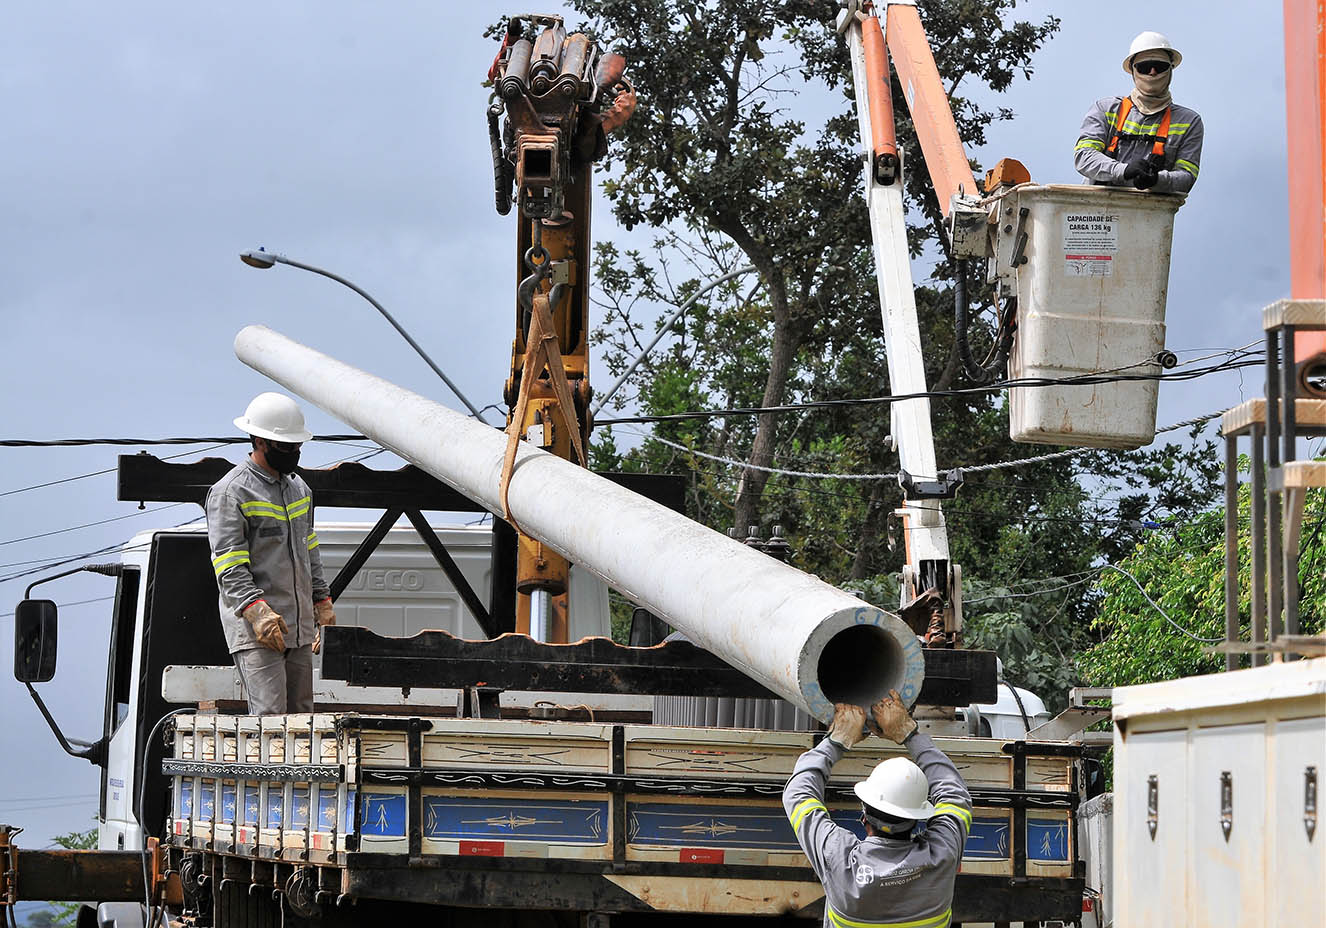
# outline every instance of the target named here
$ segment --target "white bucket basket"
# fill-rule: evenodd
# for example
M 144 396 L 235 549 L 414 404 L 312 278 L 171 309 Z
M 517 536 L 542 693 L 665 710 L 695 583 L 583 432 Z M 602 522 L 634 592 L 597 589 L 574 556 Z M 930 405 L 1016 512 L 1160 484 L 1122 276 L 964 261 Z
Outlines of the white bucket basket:
M 1025 185 L 1010 192 L 999 208 L 997 263 L 1005 292 L 1013 288 L 1017 298 L 1017 331 L 1009 363 L 1009 377 L 1064 379 L 1097 373 L 1121 375 L 1154 374 L 1162 370 L 1157 357 L 1164 350 L 1166 301 L 1174 215 L 1184 198 L 1116 188 L 1078 185 Z M 1134 448 L 1151 443 L 1155 434 L 1158 380 L 1125 380 L 1091 385 L 1054 385 L 1009 389 L 1010 437 L 1016 441 L 1093 447 Z M 1013 265 L 1023 233 L 1022 260 Z

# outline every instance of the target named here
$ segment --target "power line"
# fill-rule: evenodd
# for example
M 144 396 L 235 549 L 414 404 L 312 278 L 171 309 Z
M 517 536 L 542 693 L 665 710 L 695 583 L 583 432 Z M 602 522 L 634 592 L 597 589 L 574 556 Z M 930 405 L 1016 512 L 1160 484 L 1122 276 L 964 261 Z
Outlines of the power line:
M 154 439 L 124 438 L 92 438 L 39 440 L 19 439 L 0 439 L 0 447 L 66 447 L 100 445 L 127 446 L 181 445 L 186 444 L 213 444 L 224 445 L 249 443 L 251 439 L 247 436 L 203 437 L 185 437 Z M 343 442 L 368 440 L 368 436 L 357 434 L 333 434 L 329 435 L 315 435 L 308 441 L 319 442 Z
M 735 407 L 668 414 L 645 415 L 596 420 L 596 425 L 639 424 L 717 418 L 740 415 L 759 415 L 865 405 L 889 405 L 907 400 L 949 398 L 991 394 L 1014 388 L 1086 385 L 1144 381 L 1186 381 L 1216 373 L 1261 365 L 1262 359 L 1249 360 L 1233 360 L 1210 366 L 1176 373 L 1085 375 L 1063 378 L 1026 378 L 1005 381 L 985 386 L 870 397 L 820 400 L 766 407 Z
M 57 604 L 58 608 L 62 609 L 74 606 L 93 603 L 102 602 L 114 599 L 116 597 L 112 596 L 105 596 L 64 603 Z M 0 618 L 10 618 L 15 616 L 15 612 L 9 612 L 5 613 L 0 613 Z M 0 803 L 7 800 L 0 799 Z
M 1205 644 L 1218 643 L 1224 641 L 1224 637 L 1212 638 L 1206 638 L 1195 635 L 1173 620 L 1151 597 L 1132 573 L 1114 564 L 1107 564 L 1101 569 L 1110 569 L 1122 574 L 1130 579 L 1144 598 L 1172 627 L 1185 636 L 1197 642 Z
M 754 465 L 738 459 L 710 454 L 658 436 L 633 431 L 633 433 L 675 449 L 695 456 L 731 466 L 783 476 L 814 479 L 830 479 L 856 481 L 895 480 L 900 476 L 897 472 L 858 474 L 834 472 L 819 472 L 803 471 Z M 958 468 L 963 474 L 983 472 L 1064 458 L 1099 449 L 1091 448 L 1077 448 L 1033 457 Z M 1156 430 L 1157 434 L 1172 431 L 1219 417 L 1223 413 L 1217 412 L 1170 425 Z M 937 479 L 934 477 L 921 477 L 918 479 Z
M 123 541 L 82 554 L 43 563 L 30 569 L 0 577 L 0 583 L 7 582 L 40 573 L 48 569 L 72 563 L 115 551 L 130 550 Z M 45 534 L 55 534 L 126 518 L 146 512 L 159 511 L 186 504 L 182 503 L 174 503 L 95 523 L 68 528 Z M 330 462 L 326 466 L 330 466 L 347 461 L 361 462 L 375 456 L 387 452 L 382 448 L 377 448 L 364 454 L 356 455 Z M 171 529 L 181 528 L 203 519 L 203 514 L 176 525 Z M 15 541 L 28 539 L 15 539 Z
M 16 489 L 0 492 L 0 498 L 38 489 L 62 484 L 115 472 L 118 468 L 114 467 L 83 474 L 59 479 Z M 222 447 L 222 444 L 211 447 L 164 457 L 160 460 L 172 460 L 176 458 L 202 453 Z
M 171 503 L 166 505 L 137 511 L 124 515 L 68 527 L 48 532 L 31 535 L 4 541 L 0 541 L 0 546 L 5 546 L 22 542 L 43 538 L 136 517 L 184 505 L 184 503 Z

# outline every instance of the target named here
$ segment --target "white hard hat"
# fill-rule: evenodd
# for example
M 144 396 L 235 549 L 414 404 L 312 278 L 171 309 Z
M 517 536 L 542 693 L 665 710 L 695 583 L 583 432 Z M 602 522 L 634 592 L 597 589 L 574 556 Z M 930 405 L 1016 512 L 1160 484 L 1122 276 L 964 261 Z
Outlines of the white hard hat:
M 1143 31 L 1131 43 L 1128 54 L 1122 62 L 1122 67 L 1125 72 L 1132 73 L 1131 65 L 1134 57 L 1143 52 L 1157 50 L 1167 51 L 1172 67 L 1177 68 L 1182 60 L 1182 55 L 1171 43 L 1164 34 L 1153 31 Z
M 902 757 L 892 757 L 878 764 L 866 780 L 856 783 L 853 788 L 856 795 L 865 805 L 885 813 L 905 819 L 926 820 L 934 813 L 934 807 L 928 800 L 929 787 L 925 775 L 912 760 Z
M 301 443 L 310 439 L 312 435 L 305 427 L 304 417 L 295 401 L 289 397 L 275 392 L 266 392 L 255 397 L 246 408 L 244 415 L 233 420 L 235 425 L 248 434 L 275 441 Z

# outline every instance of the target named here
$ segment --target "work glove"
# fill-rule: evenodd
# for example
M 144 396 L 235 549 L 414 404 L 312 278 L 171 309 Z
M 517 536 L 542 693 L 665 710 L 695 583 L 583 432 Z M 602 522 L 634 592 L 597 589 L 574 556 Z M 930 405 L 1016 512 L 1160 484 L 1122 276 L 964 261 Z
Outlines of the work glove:
M 859 706 L 846 704 L 835 704 L 835 711 L 827 737 L 844 749 L 852 748 L 867 736 L 864 729 L 865 721 L 865 710 Z
M 336 618 L 332 601 L 329 597 L 314 604 L 315 637 L 312 646 L 312 651 L 315 655 L 320 652 L 322 627 L 336 624 Z
M 285 634 L 289 631 L 281 616 L 263 600 L 258 599 L 243 611 L 242 616 L 250 625 L 260 645 L 278 652 L 285 652 Z
M 1146 190 L 1155 186 L 1158 180 L 1158 171 L 1148 163 L 1133 181 L 1135 187 L 1140 190 Z
M 1126 181 L 1133 181 L 1140 175 L 1149 170 L 1149 167 L 1145 158 L 1138 158 L 1126 164 L 1123 172 L 1122 179 Z
M 897 743 L 901 744 L 917 730 L 917 724 L 910 715 L 896 689 L 890 691 L 890 695 L 871 706 L 872 729 L 877 733 Z

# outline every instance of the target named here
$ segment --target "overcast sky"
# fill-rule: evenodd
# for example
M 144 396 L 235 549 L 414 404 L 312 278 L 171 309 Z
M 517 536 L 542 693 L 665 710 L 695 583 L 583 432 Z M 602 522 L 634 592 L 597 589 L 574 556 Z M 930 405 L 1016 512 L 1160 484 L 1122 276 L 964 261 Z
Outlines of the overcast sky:
M 0 438 L 155 437 L 228 434 L 249 398 L 271 385 L 233 357 L 232 338 L 246 323 L 261 322 L 334 356 L 455 406 L 431 372 L 361 298 L 334 283 L 294 269 L 253 270 L 238 262 L 237 252 L 260 245 L 350 277 L 388 306 L 477 405 L 499 402 L 513 337 L 513 218 L 494 213 L 482 78 L 496 49 L 480 32 L 504 7 L 450 2 L 74 3 L 52 1 L 15 7 L 0 34 L 0 98 L 6 127 L 0 153 L 0 305 L 4 322 Z M 1186 357 L 1259 339 L 1259 309 L 1288 294 L 1282 34 L 1279 3 L 1208 3 L 1200 8 L 1123 0 L 1107 7 L 1079 2 L 1026 3 L 1024 16 L 1060 15 L 1064 29 L 1036 59 L 1036 75 L 1001 98 L 1020 118 L 990 128 L 988 146 L 972 154 L 988 166 L 1004 154 L 1021 158 L 1038 181 L 1075 182 L 1070 156 L 1082 115 L 1094 98 L 1128 89 L 1119 63 L 1138 30 L 1165 30 L 1186 55 L 1173 84 L 1176 101 L 1202 112 L 1207 129 L 1201 179 L 1177 219 L 1168 313 L 1170 346 Z M 32 485 L 114 468 L 118 448 L 0 449 L 0 576 L 125 540 L 138 530 L 181 523 L 199 511 L 188 504 L 155 513 L 116 501 L 113 473 L 17 493 Z M 91 827 L 97 788 L 96 769 L 61 754 L 22 687 L 11 678 L 13 619 L 0 617 L 0 820 L 26 825 L 25 846 L 43 846 L 54 833 Z M 68 735 L 95 739 L 102 719 L 108 602 L 64 607 L 58 675 L 41 690 Z M 1161 422 L 1214 411 L 1261 392 L 1260 373 L 1162 387 Z M 62 604 L 109 595 L 112 581 L 84 576 L 42 588 Z M 0 581 L 0 612 L 9 613 L 31 579 Z M 344 453 L 326 444 L 307 447 L 304 462 L 321 466 Z M 308 408 L 314 432 L 344 431 L 344 426 Z M 796 105 L 820 113 L 828 103 L 811 87 Z M 595 237 L 619 235 L 600 204 Z

